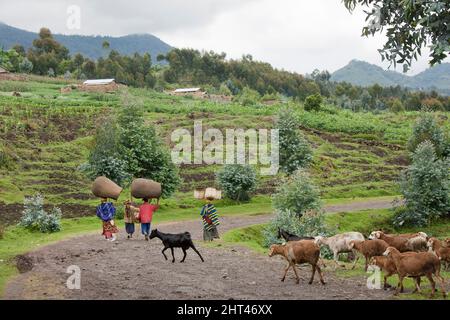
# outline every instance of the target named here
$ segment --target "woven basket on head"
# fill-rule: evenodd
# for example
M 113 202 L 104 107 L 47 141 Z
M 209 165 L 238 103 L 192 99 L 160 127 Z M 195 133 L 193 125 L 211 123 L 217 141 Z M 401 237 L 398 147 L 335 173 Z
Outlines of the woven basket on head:
M 148 198 L 148 199 L 155 198 L 159 198 L 161 195 L 162 191 L 161 184 L 152 180 L 148 179 L 143 179 L 139 178 L 141 179 L 136 179 L 132 181 L 131 188 L 131 195 L 135 198 L 141 198 L 139 199 Z
M 123 189 L 111 180 L 103 176 L 96 178 L 92 186 L 92 192 L 96 197 L 103 198 L 111 198 L 117 200 L 119 197 Z

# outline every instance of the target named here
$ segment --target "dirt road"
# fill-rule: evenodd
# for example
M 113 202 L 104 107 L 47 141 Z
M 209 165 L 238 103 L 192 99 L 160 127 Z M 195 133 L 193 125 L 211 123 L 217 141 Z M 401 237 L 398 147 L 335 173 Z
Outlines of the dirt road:
M 307 284 L 311 271 L 310 266 L 301 266 L 300 271 L 301 280 L 299 285 L 295 284 L 293 273 L 289 275 L 283 284 L 280 280 L 285 263 L 280 257 L 269 258 L 239 246 L 231 247 L 213 248 L 203 245 L 201 239 L 202 227 L 200 221 L 165 223 L 156 227 L 164 232 L 176 233 L 189 230 L 205 260 L 204 264 L 193 251 L 189 249 L 186 263 L 178 263 L 182 256 L 181 250 L 175 250 L 176 263 L 167 262 L 161 253 L 162 245 L 157 238 L 146 243 L 139 234 L 132 240 L 126 240 L 122 229 L 118 241 L 112 243 L 102 239 L 99 234 L 72 238 L 40 249 L 25 256 L 34 264 L 32 270 L 19 275 L 10 281 L 5 290 L 4 299 L 231 299 L 383 299 L 391 297 L 391 293 L 380 290 L 367 290 L 365 278 L 340 279 L 334 276 L 332 272 L 325 271 L 326 286 L 322 286 L 316 278 L 311 286 Z M 234 228 L 263 223 L 269 220 L 270 215 L 260 215 L 248 217 L 223 217 L 220 229 L 221 233 Z M 68 266 L 79 266 L 81 273 L 81 290 L 71 290 L 67 288 L 66 282 L 70 274 L 66 273 Z M 332 212 L 366 209 L 361 202 L 353 207 L 349 205 L 328 207 L 327 211 Z M 379 208 L 388 206 L 388 202 L 378 202 L 372 206 Z

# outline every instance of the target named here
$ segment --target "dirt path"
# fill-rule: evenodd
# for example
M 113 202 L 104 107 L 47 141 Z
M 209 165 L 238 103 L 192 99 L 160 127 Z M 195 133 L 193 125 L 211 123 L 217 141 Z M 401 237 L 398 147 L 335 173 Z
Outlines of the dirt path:
M 123 229 L 117 242 L 111 243 L 104 240 L 98 234 L 73 238 L 44 247 L 27 255 L 33 261 L 33 269 L 16 277 L 10 281 L 5 290 L 4 299 L 207 299 L 382 299 L 391 297 L 391 293 L 380 290 L 368 290 L 365 285 L 366 280 L 362 278 L 343 279 L 335 277 L 332 272 L 325 271 L 326 286 L 321 286 L 317 277 L 312 285 L 307 285 L 311 271 L 309 266 L 302 266 L 300 271 L 301 281 L 299 285 L 295 284 L 293 274 L 289 275 L 284 284 L 280 280 L 285 262 L 279 257 L 270 258 L 238 246 L 233 247 L 213 248 L 203 245 L 201 239 L 202 227 L 199 221 L 168 223 L 157 226 L 163 232 L 175 233 L 189 230 L 205 260 L 203 264 L 193 251 L 189 249 L 186 263 L 178 263 L 182 256 L 181 250 L 175 250 L 176 264 L 165 260 L 161 253 L 162 245 L 158 239 L 154 239 L 149 242 L 144 241 L 140 235 L 133 240 L 125 240 Z M 271 215 L 259 215 L 248 217 L 223 217 L 220 229 L 221 233 L 234 228 L 267 222 Z M 69 290 L 65 282 L 70 275 L 65 272 L 70 265 L 80 266 L 81 272 L 81 290 Z M 334 212 L 345 210 L 359 210 L 366 207 L 361 203 L 357 203 L 354 207 L 350 205 L 328 207 L 327 211 Z M 371 204 L 377 208 L 389 205 L 378 201 Z

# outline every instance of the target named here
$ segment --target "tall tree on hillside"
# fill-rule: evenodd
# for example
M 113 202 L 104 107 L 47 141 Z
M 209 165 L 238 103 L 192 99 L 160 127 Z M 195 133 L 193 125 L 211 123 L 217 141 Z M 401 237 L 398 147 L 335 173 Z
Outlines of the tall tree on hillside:
M 358 5 L 369 8 L 366 19 L 370 23 L 362 29 L 362 35 L 367 36 L 383 32 L 385 28 L 387 40 L 383 47 L 379 51 L 383 60 L 385 59 L 395 66 L 398 63 L 403 64 L 404 71 L 408 70 L 413 60 L 417 60 L 417 57 L 421 55 L 423 48 L 429 45 L 431 51 L 429 63 L 432 65 L 439 63 L 445 59 L 450 52 L 450 1 L 446 0 L 428 0 L 424 1 L 408 0 L 343 0 L 346 7 L 352 12 Z
M 279 151 L 280 155 L 279 160 L 281 170 L 290 175 L 297 170 L 308 166 L 312 160 L 312 151 L 308 142 L 299 130 L 299 123 L 293 110 L 288 108 L 284 108 L 278 114 L 278 119 L 275 127 L 279 130 Z
M 27 58 L 32 62 L 33 66 L 33 72 L 42 75 L 47 75 L 49 72 L 49 70 L 57 70 L 60 63 L 64 60 L 70 60 L 68 49 L 56 41 L 53 37 L 50 30 L 47 28 L 41 28 L 39 35 L 39 38 L 33 41 L 33 45 L 28 51 Z

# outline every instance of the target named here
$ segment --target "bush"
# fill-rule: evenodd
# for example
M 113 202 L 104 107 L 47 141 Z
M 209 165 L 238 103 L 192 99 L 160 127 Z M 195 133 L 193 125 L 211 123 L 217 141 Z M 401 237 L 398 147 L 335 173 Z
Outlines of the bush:
M 428 141 L 424 141 L 418 146 L 412 157 L 412 163 L 402 174 L 400 182 L 400 189 L 405 201 L 405 207 L 397 210 L 393 223 L 397 227 L 406 225 L 419 226 L 429 225 L 432 221 L 441 217 L 450 211 L 450 158 L 440 159 L 437 158 L 433 144 Z
M 37 195 L 24 198 L 24 208 L 21 219 L 19 225 L 31 230 L 38 230 L 44 233 L 49 233 L 56 232 L 61 230 L 60 221 L 62 213 L 60 209 L 55 206 L 49 214 L 45 211 L 43 206 L 44 198 L 42 195 L 38 194 Z
M 435 151 L 438 157 L 442 157 L 449 156 L 447 149 L 448 142 L 446 138 L 443 130 L 437 123 L 432 113 L 428 112 L 423 112 L 420 117 L 416 122 L 413 127 L 413 132 L 408 142 L 408 149 L 410 152 L 414 152 L 419 144 L 427 140 L 431 142 L 434 146 Z
M 278 114 L 278 119 L 275 127 L 279 130 L 279 161 L 281 170 L 289 174 L 291 174 L 297 170 L 308 166 L 312 160 L 312 151 L 308 142 L 298 129 L 299 123 L 292 109 L 288 108 L 283 108 Z
M 313 210 L 320 210 L 322 205 L 320 198 L 320 191 L 312 183 L 308 173 L 303 170 L 299 170 L 292 176 L 283 180 L 277 190 L 276 194 L 273 195 L 272 200 L 273 206 L 277 211 L 284 212 L 289 211 L 298 216 L 302 216 L 305 212 Z
M 249 88 L 245 86 L 239 96 L 235 97 L 234 101 L 235 100 L 236 100 L 241 104 L 244 106 L 254 106 L 259 104 L 261 99 L 261 97 L 257 91 Z
M 244 165 L 234 164 L 232 165 L 225 165 L 222 170 L 217 173 L 217 177 L 218 183 L 227 197 L 233 200 L 240 201 L 246 201 L 250 199 L 250 193 L 255 190 L 257 180 L 255 171 L 250 165 Z
M 116 208 L 116 210 L 115 219 L 118 220 L 123 220 L 124 218 L 125 209 L 123 205 L 121 205 Z
M 323 100 L 322 96 L 319 94 L 313 94 L 315 95 L 311 95 L 306 98 L 304 108 L 307 111 L 319 111 Z

